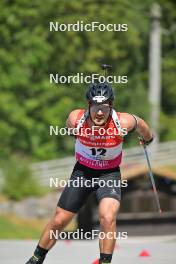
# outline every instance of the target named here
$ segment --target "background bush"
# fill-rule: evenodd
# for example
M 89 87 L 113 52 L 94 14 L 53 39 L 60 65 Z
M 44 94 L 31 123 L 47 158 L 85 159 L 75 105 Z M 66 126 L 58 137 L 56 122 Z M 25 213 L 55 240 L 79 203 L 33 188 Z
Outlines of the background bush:
M 3 163 L 3 179 L 4 179 L 2 191 L 8 198 L 15 200 L 19 200 L 27 196 L 40 196 L 46 193 L 46 189 L 39 184 L 36 179 L 32 176 L 28 160 L 24 159 L 17 156 L 12 156 L 8 161 Z

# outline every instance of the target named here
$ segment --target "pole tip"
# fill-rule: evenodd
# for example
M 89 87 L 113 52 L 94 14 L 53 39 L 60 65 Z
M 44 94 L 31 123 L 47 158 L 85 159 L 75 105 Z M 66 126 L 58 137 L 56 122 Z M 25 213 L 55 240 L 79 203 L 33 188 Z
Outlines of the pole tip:
M 112 66 L 107 64 L 102 64 L 101 66 L 103 70 L 110 68 L 112 68 Z

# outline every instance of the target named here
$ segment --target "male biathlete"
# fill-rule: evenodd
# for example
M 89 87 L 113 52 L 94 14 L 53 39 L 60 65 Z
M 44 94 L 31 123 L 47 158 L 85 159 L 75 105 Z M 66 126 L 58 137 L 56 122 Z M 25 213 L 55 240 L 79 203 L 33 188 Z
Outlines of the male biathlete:
M 100 231 L 104 233 L 104 237 L 99 239 L 100 258 L 98 263 L 111 263 L 113 253 L 116 240 L 115 236 L 108 236 L 107 234 L 116 234 L 116 220 L 118 211 L 120 206 L 121 192 L 120 186 L 118 183 L 121 179 L 119 166 L 120 166 L 122 156 L 123 130 L 129 132 L 135 130 L 142 139 L 142 143 L 147 145 L 153 141 L 153 135 L 151 130 L 144 120 L 133 114 L 116 112 L 113 108 L 113 103 L 114 97 L 112 87 L 107 83 L 98 83 L 91 85 L 86 94 L 88 102 L 88 110 L 75 110 L 70 113 L 66 123 L 67 129 L 75 128 L 83 133 L 77 133 L 75 147 L 76 162 L 70 179 L 75 180 L 81 177 L 84 181 L 93 179 L 104 180 L 104 185 L 96 184 L 88 187 L 86 186 L 74 187 L 71 183 L 65 187 L 58 202 L 55 214 L 46 226 L 43 232 L 39 242 L 34 252 L 34 254 L 26 264 L 42 264 L 48 251 L 55 245 L 56 241 L 55 237 L 51 238 L 50 234 L 51 230 L 61 232 L 67 225 L 84 204 L 90 194 L 95 190 L 98 203 L 98 209 L 100 225 Z M 112 184 L 105 184 L 111 179 Z M 94 134 L 89 132 L 94 130 Z

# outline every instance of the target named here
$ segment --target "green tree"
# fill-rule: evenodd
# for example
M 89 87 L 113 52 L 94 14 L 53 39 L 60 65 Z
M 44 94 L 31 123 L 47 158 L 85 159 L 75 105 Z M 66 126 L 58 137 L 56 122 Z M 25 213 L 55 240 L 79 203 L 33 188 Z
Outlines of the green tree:
M 0 49 L 0 86 L 1 90 L 0 103 L 0 131 L 1 141 L 0 145 L 2 157 L 6 158 L 15 153 L 20 153 L 31 157 L 36 160 L 50 159 L 73 153 L 73 140 L 66 136 L 49 136 L 49 125 L 65 126 L 65 120 L 69 112 L 75 108 L 82 108 L 86 106 L 86 102 L 83 98 L 87 87 L 85 84 L 72 85 L 58 84 L 49 84 L 49 73 L 58 73 L 62 75 L 73 75 L 78 72 L 89 73 L 101 73 L 99 66 L 103 61 L 109 63 L 113 66 L 111 74 L 128 76 L 128 83 L 124 85 L 120 84 L 114 85 L 116 95 L 115 106 L 118 110 L 135 113 L 149 121 L 149 110 L 147 98 L 148 88 L 148 52 L 150 17 L 150 10 L 153 0 L 143 2 L 136 0 L 132 3 L 128 0 L 106 1 L 75 1 L 53 0 L 49 1 L 43 0 L 30 1 L 26 0 L 19 0 L 9 1 L 0 1 L 0 34 L 1 38 Z M 175 87 L 176 79 L 175 74 L 176 62 L 174 58 L 175 52 L 174 26 L 176 15 L 175 2 L 170 0 L 158 0 L 162 7 L 162 27 L 168 29 L 171 34 L 162 36 L 162 76 L 163 80 L 162 85 L 163 90 L 161 116 L 165 121 L 161 123 L 160 131 L 162 140 L 173 140 L 176 136 L 173 126 L 166 127 L 175 117 L 175 111 L 176 91 Z M 128 32 L 67 32 L 49 32 L 49 21 L 58 21 L 62 23 L 75 23 L 79 20 L 86 22 L 98 21 L 105 24 L 110 23 L 123 23 L 128 24 Z M 134 140 L 127 144 L 136 144 Z

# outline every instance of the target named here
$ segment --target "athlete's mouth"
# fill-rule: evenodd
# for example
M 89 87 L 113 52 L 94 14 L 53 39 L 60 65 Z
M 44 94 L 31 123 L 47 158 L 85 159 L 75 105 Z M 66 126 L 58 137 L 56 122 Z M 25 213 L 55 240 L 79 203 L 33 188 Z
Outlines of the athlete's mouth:
M 104 116 L 96 116 L 96 119 L 100 120 L 104 119 Z
M 101 118 L 96 118 L 96 122 L 100 123 L 104 122 L 104 119 L 103 118 L 99 119 Z

